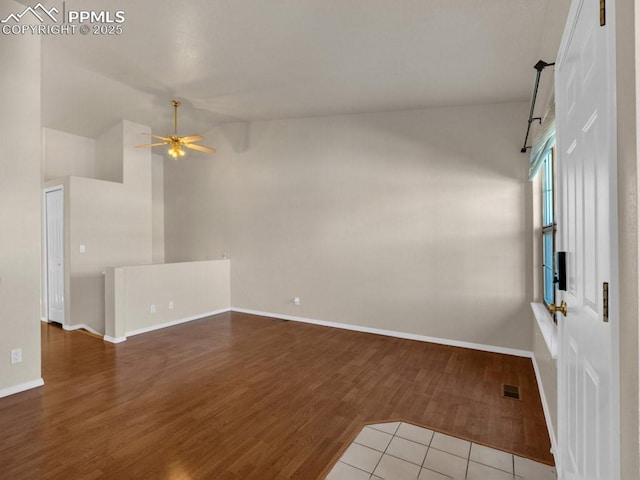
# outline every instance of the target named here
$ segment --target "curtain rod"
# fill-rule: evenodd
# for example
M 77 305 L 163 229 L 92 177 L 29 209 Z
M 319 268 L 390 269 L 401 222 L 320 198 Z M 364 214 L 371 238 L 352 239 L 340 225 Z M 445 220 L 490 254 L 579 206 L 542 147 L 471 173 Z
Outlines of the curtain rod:
M 531 148 L 531 145 L 527 146 L 528 137 L 530 132 L 531 124 L 534 120 L 538 120 L 541 124 L 542 118 L 540 117 L 533 117 L 537 95 L 541 73 L 546 67 L 555 65 L 555 63 L 548 63 L 540 60 L 532 67 L 537 70 L 536 76 L 532 99 L 526 134 L 525 138 L 521 152 L 526 153 L 527 149 Z

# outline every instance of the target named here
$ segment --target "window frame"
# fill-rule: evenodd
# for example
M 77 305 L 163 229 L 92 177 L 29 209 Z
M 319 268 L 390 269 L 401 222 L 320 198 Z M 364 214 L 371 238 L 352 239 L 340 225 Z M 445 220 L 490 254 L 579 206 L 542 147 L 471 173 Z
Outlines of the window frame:
M 541 170 L 541 230 L 542 276 L 541 274 L 542 298 L 543 302 L 547 308 L 552 304 L 556 304 L 556 287 L 555 289 L 557 275 L 556 254 L 557 250 L 556 239 L 557 230 L 556 213 L 556 190 L 557 183 L 555 145 L 554 144 L 545 155 Z M 545 238 L 551 233 L 551 253 L 550 257 L 547 255 Z M 551 273 L 551 286 L 552 298 L 547 296 L 549 269 Z M 551 259 L 551 265 L 547 265 L 547 258 Z M 549 213 L 551 221 L 545 222 Z M 547 205 L 550 194 L 551 205 Z M 550 188 L 546 188 L 550 180 Z

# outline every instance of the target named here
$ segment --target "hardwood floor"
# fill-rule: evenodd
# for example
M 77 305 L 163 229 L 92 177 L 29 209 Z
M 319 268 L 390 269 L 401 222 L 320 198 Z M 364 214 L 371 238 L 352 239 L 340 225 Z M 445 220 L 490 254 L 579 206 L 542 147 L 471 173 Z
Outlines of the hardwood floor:
M 550 445 L 531 361 L 527 359 L 234 313 L 228 313 L 131 338 L 123 344 L 113 345 L 81 332 L 66 332 L 52 325 L 42 325 L 44 387 L 0 399 L 0 478 L 23 479 L 262 479 L 313 479 L 325 474 L 364 423 L 400 419 L 551 464 Z M 520 385 L 522 401 L 501 397 L 501 384 Z

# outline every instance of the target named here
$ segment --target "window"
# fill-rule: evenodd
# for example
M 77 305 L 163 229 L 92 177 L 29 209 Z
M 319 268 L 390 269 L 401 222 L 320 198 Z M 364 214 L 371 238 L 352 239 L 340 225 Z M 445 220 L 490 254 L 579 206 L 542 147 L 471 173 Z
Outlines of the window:
M 554 158 L 554 149 L 552 148 L 546 152 L 541 166 L 542 182 L 542 251 L 543 273 L 542 277 L 543 285 L 543 295 L 544 303 L 548 306 L 555 303 L 555 271 L 554 267 L 555 249 L 555 234 L 556 230 L 554 202 L 555 165 Z

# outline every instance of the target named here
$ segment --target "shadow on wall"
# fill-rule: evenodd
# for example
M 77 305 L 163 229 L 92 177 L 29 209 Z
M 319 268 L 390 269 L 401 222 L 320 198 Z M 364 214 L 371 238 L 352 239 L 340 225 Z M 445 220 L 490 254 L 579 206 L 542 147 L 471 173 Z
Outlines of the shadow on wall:
M 101 324 L 104 324 L 104 308 L 105 304 L 104 287 L 105 284 L 104 277 L 101 272 L 97 274 L 72 275 L 70 282 L 70 289 L 72 295 L 70 305 L 71 309 L 70 314 L 71 323 L 69 327 L 85 326 L 98 333 L 102 333 L 105 331 L 99 328 Z
M 222 136 L 231 147 L 235 153 L 242 153 L 248 150 L 251 144 L 251 124 L 248 122 L 240 122 L 234 123 L 224 124 L 217 128 Z

